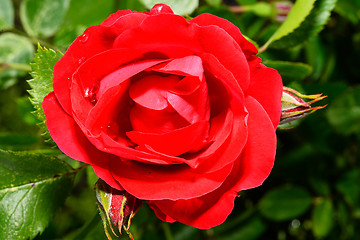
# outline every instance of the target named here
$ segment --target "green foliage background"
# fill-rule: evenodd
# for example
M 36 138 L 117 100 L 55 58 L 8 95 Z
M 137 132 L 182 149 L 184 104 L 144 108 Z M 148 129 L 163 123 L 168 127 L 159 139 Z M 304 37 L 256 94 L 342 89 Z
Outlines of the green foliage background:
M 275 166 L 270 176 L 261 187 L 241 192 L 241 197 L 236 199 L 235 209 L 224 224 L 209 230 L 200 230 L 177 223 L 172 224 L 162 223 L 147 206 L 142 207 L 134 219 L 130 230 L 136 239 L 149 240 L 153 239 L 180 240 L 190 239 L 235 240 L 273 239 L 284 240 L 323 239 L 346 240 L 360 239 L 360 69 L 358 60 L 360 56 L 360 2 L 356 0 L 297 0 L 288 19 L 282 26 L 276 17 L 275 1 L 237 0 L 176 1 L 164 0 L 178 13 L 193 17 L 205 11 L 227 19 L 239 27 L 242 32 L 259 46 L 265 64 L 277 69 L 283 77 L 284 84 L 307 94 L 325 93 L 328 107 L 294 123 L 291 130 L 278 130 L 278 148 Z M 96 208 L 93 186 L 97 178 L 91 169 L 65 156 L 46 140 L 49 136 L 43 136 L 40 104 L 42 97 L 46 95 L 53 65 L 65 50 L 73 40 L 89 26 L 101 23 L 108 15 L 119 9 L 146 10 L 157 1 L 147 0 L 0 0 L 0 150 L 0 196 L 0 239 L 67 239 L 106 240 L 101 220 Z M 35 57 L 38 43 L 48 49 L 40 48 Z M 27 73 L 33 70 L 32 77 Z

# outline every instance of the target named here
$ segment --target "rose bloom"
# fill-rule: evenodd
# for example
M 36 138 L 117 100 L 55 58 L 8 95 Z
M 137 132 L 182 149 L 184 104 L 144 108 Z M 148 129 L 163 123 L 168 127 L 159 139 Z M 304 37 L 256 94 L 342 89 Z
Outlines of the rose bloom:
M 109 16 L 102 24 L 90 27 L 72 43 L 64 55 L 55 65 L 53 75 L 53 91 L 44 98 L 43 107 L 47 120 L 47 126 L 52 137 L 62 151 L 72 158 L 90 164 L 97 175 L 113 188 L 127 192 L 137 198 L 146 201 L 160 219 L 169 222 L 178 221 L 204 230 L 221 224 L 233 209 L 235 197 L 239 195 L 239 191 L 260 186 L 268 176 L 273 166 L 276 148 L 276 130 L 281 114 L 282 81 L 277 71 L 261 64 L 261 59 L 256 56 L 257 48 L 243 37 L 239 29 L 228 21 L 210 14 L 202 14 L 188 21 L 179 15 L 175 15 L 167 5 L 155 5 L 150 12 L 141 13 L 128 10 L 119 11 Z

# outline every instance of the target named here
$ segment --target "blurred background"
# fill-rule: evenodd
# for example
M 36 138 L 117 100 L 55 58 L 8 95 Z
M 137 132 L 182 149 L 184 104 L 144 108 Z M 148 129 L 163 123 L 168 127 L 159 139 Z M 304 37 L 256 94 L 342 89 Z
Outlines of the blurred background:
M 270 176 L 261 187 L 241 192 L 241 197 L 236 199 L 235 208 L 224 224 L 209 230 L 200 230 L 178 223 L 170 224 L 162 223 L 147 206 L 142 207 L 133 220 L 131 230 L 135 239 L 158 239 L 175 240 L 198 239 L 221 240 L 249 240 L 262 239 L 295 240 L 314 239 L 355 240 L 360 238 L 360 63 L 360 0 L 318 0 L 315 4 L 331 8 L 336 3 L 329 19 L 320 33 L 311 35 L 300 44 L 292 46 L 273 46 L 260 54 L 266 64 L 277 69 L 283 77 L 284 84 L 306 94 L 324 93 L 328 97 L 319 104 L 329 104 L 326 108 L 293 123 L 278 130 L 278 147 L 275 166 Z M 36 119 L 31 113 L 33 109 L 27 92 L 30 88 L 26 80 L 32 79 L 28 73 L 38 42 L 43 46 L 64 52 L 71 42 L 89 26 L 99 24 L 110 14 L 119 9 L 145 11 L 157 1 L 143 0 L 0 0 L 0 149 L 19 151 L 45 151 L 52 146 L 44 142 Z M 238 0 L 234 1 L 208 0 L 196 1 L 188 0 L 166 1 L 177 13 L 190 17 L 206 12 L 225 18 L 240 28 L 243 34 L 261 46 L 268 40 L 285 19 L 294 1 Z M 95 196 L 92 186 L 97 180 L 91 169 L 87 168 L 78 173 L 72 193 L 43 234 L 34 239 L 42 239 L 106 239 L 101 221 L 96 209 Z

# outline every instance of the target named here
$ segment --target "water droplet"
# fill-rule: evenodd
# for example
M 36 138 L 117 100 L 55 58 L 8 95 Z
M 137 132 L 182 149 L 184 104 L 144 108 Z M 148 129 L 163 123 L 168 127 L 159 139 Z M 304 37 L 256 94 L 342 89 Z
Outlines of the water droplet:
M 79 62 L 79 65 L 83 63 L 85 61 L 85 57 L 81 57 L 78 62 Z
M 93 95 L 91 90 L 88 88 L 85 89 L 85 95 L 84 93 L 85 98 L 89 98 L 93 96 L 91 95 Z
M 79 42 L 83 43 L 87 42 L 88 38 L 89 38 L 88 34 L 85 33 L 79 37 Z

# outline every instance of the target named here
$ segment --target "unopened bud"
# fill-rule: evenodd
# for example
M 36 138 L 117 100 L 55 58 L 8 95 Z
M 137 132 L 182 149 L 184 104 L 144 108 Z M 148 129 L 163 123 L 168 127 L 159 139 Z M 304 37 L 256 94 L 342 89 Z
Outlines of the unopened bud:
M 98 203 L 101 216 L 103 221 L 105 232 L 109 240 L 112 239 L 108 231 L 108 226 L 116 237 L 117 235 L 114 230 L 113 225 L 118 227 L 118 230 L 121 235 L 121 230 L 123 227 L 131 239 L 133 239 L 129 229 L 131 222 L 131 220 L 141 205 L 142 201 L 136 198 L 125 191 L 120 191 L 111 187 L 102 180 L 100 179 L 95 186 L 96 195 Z
M 327 97 L 321 94 L 311 95 L 305 95 L 300 93 L 293 89 L 287 87 L 283 87 L 282 104 L 282 111 L 281 115 L 280 124 L 288 123 L 295 120 L 302 118 L 309 114 L 314 112 L 319 109 L 326 107 L 328 105 L 313 107 L 310 105 Z M 307 102 L 303 99 L 309 99 L 312 101 Z
M 287 16 L 291 9 L 293 5 L 293 3 L 289 1 L 279 1 L 274 3 L 276 11 L 275 20 L 279 22 L 284 22 L 286 20 Z

